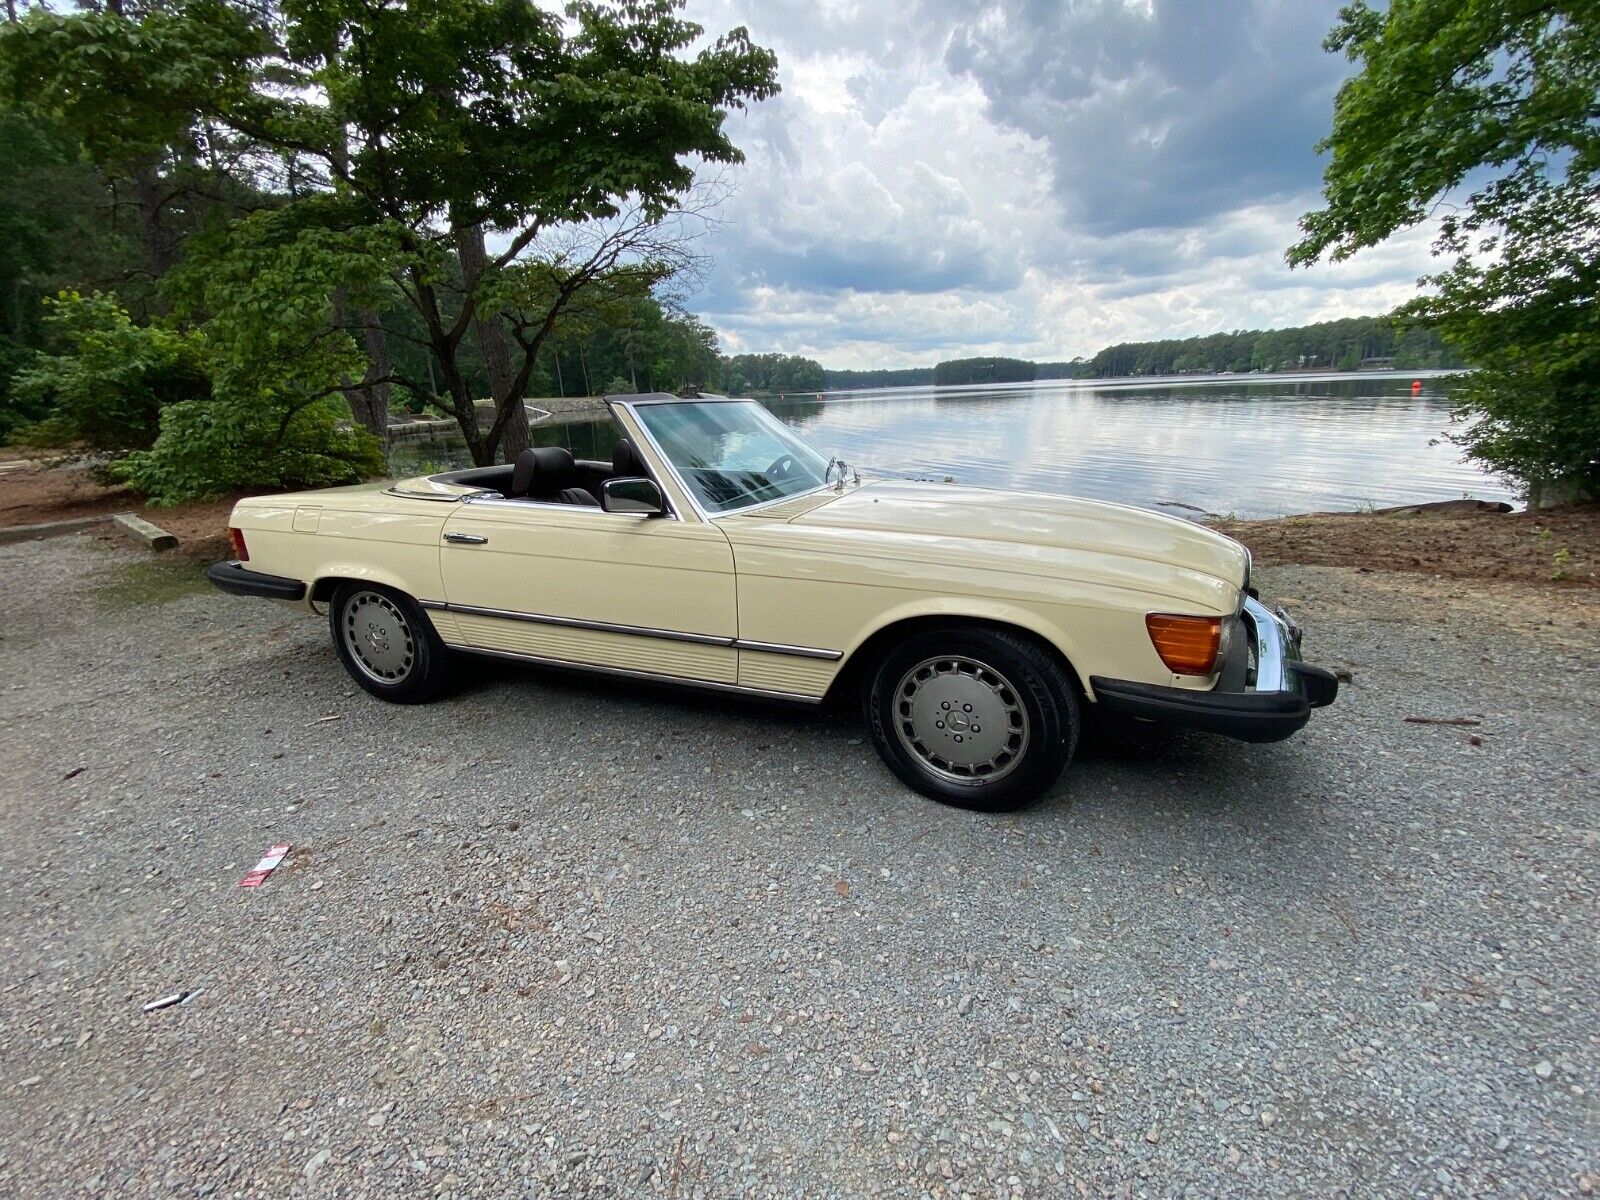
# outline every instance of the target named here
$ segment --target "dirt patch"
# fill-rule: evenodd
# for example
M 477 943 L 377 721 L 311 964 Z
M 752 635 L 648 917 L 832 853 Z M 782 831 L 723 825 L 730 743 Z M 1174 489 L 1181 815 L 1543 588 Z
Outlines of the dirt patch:
M 1261 565 L 1288 564 L 1343 566 L 1362 571 L 1418 574 L 1444 578 L 1501 581 L 1543 585 L 1561 589 L 1600 589 L 1600 504 L 1514 513 L 1312 514 L 1261 521 L 1216 521 L 1213 526 L 1247 544 Z
M 97 481 L 91 468 L 80 466 L 58 466 L 8 470 L 0 473 L 0 527 L 57 521 L 109 513 L 133 511 L 178 537 L 181 554 L 200 559 L 218 559 L 227 553 L 226 526 L 235 498 L 163 509 L 146 504 L 124 486 L 109 486 Z M 101 536 L 120 536 L 109 532 Z

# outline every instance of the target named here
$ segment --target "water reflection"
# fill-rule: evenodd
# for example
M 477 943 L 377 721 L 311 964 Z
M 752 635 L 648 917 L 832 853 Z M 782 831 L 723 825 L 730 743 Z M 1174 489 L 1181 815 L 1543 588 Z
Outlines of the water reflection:
M 1156 507 L 1179 504 L 1210 512 L 1252 517 L 1320 510 L 1344 510 L 1451 498 L 1514 499 L 1507 486 L 1466 461 L 1444 435 L 1450 427 L 1449 402 L 1441 379 L 1424 376 L 1420 393 L 1411 393 L 1412 375 L 1384 374 L 1270 380 L 1066 382 L 950 389 L 893 389 L 770 402 L 770 408 L 825 453 L 837 453 L 862 470 L 955 479 L 964 484 L 1077 495 Z M 616 436 L 609 422 L 534 428 L 536 443 L 566 445 L 580 458 L 608 460 Z
M 1422 390 L 1413 396 L 1410 376 L 1380 375 L 1263 382 L 1236 379 L 1203 383 L 1042 384 L 982 389 L 918 389 L 830 395 L 820 404 L 772 406 L 824 451 L 836 451 L 861 467 L 956 478 L 960 483 L 1079 495 L 1156 507 L 1174 501 L 1210 512 L 1263 516 L 1318 510 L 1345 510 L 1471 495 L 1482 499 L 1512 499 L 1509 488 L 1468 462 L 1444 436 L 1450 425 L 1449 401 L 1438 378 L 1424 378 Z

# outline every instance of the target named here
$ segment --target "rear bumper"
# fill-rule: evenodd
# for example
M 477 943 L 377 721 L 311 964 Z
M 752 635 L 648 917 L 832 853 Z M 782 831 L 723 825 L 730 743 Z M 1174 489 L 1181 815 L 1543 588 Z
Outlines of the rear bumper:
M 1102 711 L 1108 717 L 1188 728 L 1250 742 L 1271 742 L 1289 737 L 1307 724 L 1311 710 L 1331 704 L 1338 694 L 1338 679 L 1332 672 L 1300 661 L 1301 630 L 1284 614 L 1272 612 L 1253 599 L 1247 599 L 1241 615 L 1248 634 L 1248 651 L 1253 661 L 1246 671 L 1243 690 L 1198 691 L 1094 676 L 1090 681 Z
M 289 601 L 301 601 L 306 594 L 306 584 L 302 581 L 251 571 L 235 560 L 227 560 L 213 564 L 206 572 L 207 578 L 219 589 L 230 594 Z

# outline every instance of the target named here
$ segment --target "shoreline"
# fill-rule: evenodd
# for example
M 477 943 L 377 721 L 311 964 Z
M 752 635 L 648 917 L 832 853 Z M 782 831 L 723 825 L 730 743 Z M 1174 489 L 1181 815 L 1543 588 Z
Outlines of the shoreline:
M 1347 566 L 1363 573 L 1405 574 L 1489 585 L 1512 583 L 1568 592 L 1600 588 L 1600 503 L 1511 512 L 1424 506 L 1378 512 L 1320 512 L 1256 520 L 1210 519 L 1201 523 L 1245 543 L 1261 566 Z

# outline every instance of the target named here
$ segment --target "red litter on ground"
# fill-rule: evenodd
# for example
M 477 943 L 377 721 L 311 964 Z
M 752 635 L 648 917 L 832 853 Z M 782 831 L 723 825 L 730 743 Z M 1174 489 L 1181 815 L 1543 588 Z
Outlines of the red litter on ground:
M 259 887 L 279 864 L 291 849 L 290 844 L 278 844 L 269 848 L 264 857 L 240 880 L 238 887 L 251 888 Z

